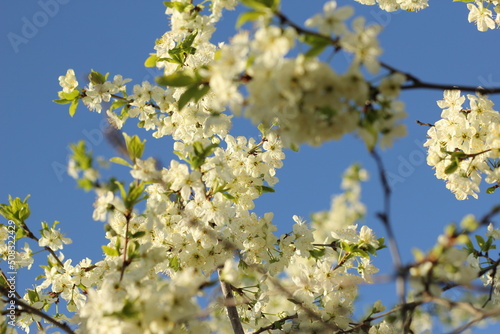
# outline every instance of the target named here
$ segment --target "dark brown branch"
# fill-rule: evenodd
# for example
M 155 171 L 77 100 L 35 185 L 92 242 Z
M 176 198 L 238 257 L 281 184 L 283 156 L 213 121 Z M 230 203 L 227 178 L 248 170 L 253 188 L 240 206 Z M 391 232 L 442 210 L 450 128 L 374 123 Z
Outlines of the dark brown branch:
M 378 213 L 378 216 L 385 228 L 387 234 L 390 252 L 397 275 L 396 278 L 396 286 L 397 294 L 400 300 L 401 305 L 406 305 L 406 282 L 405 282 L 407 271 L 403 268 L 400 254 L 390 219 L 391 189 L 388 182 L 385 168 L 381 158 L 375 149 L 372 149 L 371 154 L 375 161 L 379 172 L 379 178 L 383 188 L 384 196 L 384 211 Z M 403 307 L 401 310 L 403 327 L 406 323 L 406 313 L 407 309 Z
M 411 84 L 407 85 L 401 87 L 401 89 L 426 89 L 449 90 L 458 90 L 472 92 L 476 92 L 482 94 L 500 94 L 500 87 L 485 88 L 473 86 L 467 86 L 447 84 L 438 84 L 426 82 L 409 73 L 399 70 L 383 62 L 380 62 L 380 66 L 388 70 L 392 73 L 400 73 L 406 76 L 407 80 L 412 82 Z
M 130 264 L 130 260 L 128 259 L 127 258 L 128 245 L 129 237 L 129 228 L 131 216 L 131 212 L 127 211 L 125 215 L 126 221 L 125 241 L 123 255 L 123 264 L 121 268 L 120 277 L 120 282 L 122 281 L 126 267 Z
M 293 314 L 285 317 L 281 319 L 276 321 L 269 325 L 261 328 L 254 332 L 253 334 L 259 334 L 264 332 L 270 330 L 280 329 L 279 325 L 282 324 L 288 320 L 299 318 L 297 314 Z
M 489 94 L 500 94 L 500 87 L 486 88 L 479 87 L 475 86 L 451 85 L 443 84 L 437 84 L 429 83 L 421 81 L 413 81 L 413 84 L 404 86 L 400 86 L 402 90 L 415 89 L 426 89 L 449 90 L 458 90 L 462 91 L 473 92 L 486 95 Z
M 417 301 L 419 302 L 411 302 L 404 305 L 399 305 L 388 311 L 380 314 L 376 316 L 371 316 L 367 318 L 360 323 L 359 324 L 355 324 L 354 327 L 350 328 L 350 329 L 339 332 L 338 334 L 345 334 L 354 332 L 358 329 L 362 328 L 363 327 L 370 326 L 372 321 L 380 319 L 397 312 L 400 312 L 403 308 L 407 309 L 409 308 L 413 308 L 413 309 L 425 303 L 421 301 Z
M 492 217 L 500 213 L 500 205 L 496 205 L 491 209 L 489 213 L 488 213 L 484 216 L 482 218 L 479 222 L 479 223 L 481 226 L 485 226 L 489 224 L 491 221 Z
M 480 309 L 476 307 L 469 303 L 463 302 L 456 302 L 448 300 L 443 298 L 427 295 L 425 299 L 426 302 L 432 302 L 439 305 L 443 306 L 449 309 L 459 308 L 466 312 L 475 317 L 467 323 L 454 330 L 449 334 L 456 334 L 461 333 L 465 330 L 470 327 L 474 324 L 484 319 L 494 316 L 500 315 L 500 308 L 494 308 L 490 310 L 486 310 Z
M 420 125 L 424 125 L 430 127 L 434 127 L 434 125 L 429 123 L 422 122 L 418 120 L 416 120 L 416 123 Z
M 228 316 L 235 334 L 245 334 L 240 320 L 233 293 L 232 292 L 232 287 L 230 283 L 224 281 L 221 277 L 221 272 L 220 268 L 218 272 L 219 276 L 219 280 L 221 285 L 221 289 L 224 297 L 224 304 L 228 313 Z
M 481 94 L 500 94 L 500 87 L 494 87 L 486 88 L 471 86 L 467 86 L 447 84 L 438 84 L 426 82 L 421 80 L 417 77 L 409 73 L 399 70 L 392 66 L 380 61 L 381 67 L 392 73 L 400 73 L 406 76 L 407 80 L 411 82 L 410 84 L 402 86 L 401 89 L 425 89 L 448 90 L 457 90 L 480 93 Z M 337 50 L 341 48 L 339 44 L 339 38 L 333 38 L 321 34 L 315 31 L 303 28 L 292 21 L 282 13 L 278 11 L 274 13 L 278 18 L 281 24 L 287 24 L 301 34 L 310 35 L 322 38 L 330 42 L 333 47 Z
M 337 48 L 340 48 L 339 43 L 339 39 L 338 37 L 334 39 L 329 36 L 326 36 L 315 31 L 304 28 L 295 23 L 282 13 L 276 10 L 275 14 L 279 19 L 281 24 L 286 24 L 293 28 L 298 32 L 304 34 L 314 36 L 330 41 L 331 44 Z

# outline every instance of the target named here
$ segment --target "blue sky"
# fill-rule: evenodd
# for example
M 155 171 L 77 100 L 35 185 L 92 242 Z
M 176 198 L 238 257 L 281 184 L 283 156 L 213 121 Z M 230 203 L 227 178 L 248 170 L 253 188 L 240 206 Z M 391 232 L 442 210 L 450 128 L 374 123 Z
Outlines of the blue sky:
M 42 0 L 2 2 L 0 14 L 1 90 L 0 151 L 3 157 L 0 178 L 0 203 L 6 203 L 8 194 L 23 198 L 29 193 L 32 213 L 28 223 L 34 231 L 39 230 L 41 221 L 61 221 L 60 227 L 74 243 L 66 247 L 65 254 L 76 262 L 85 257 L 100 260 L 103 237 L 102 223 L 92 221 L 94 195 L 77 189 L 74 180 L 65 173 L 69 144 L 83 139 L 95 154 L 109 158 L 116 155 L 102 135 L 103 116 L 80 107 L 73 119 L 67 114 L 67 107 L 53 103 L 59 89 L 57 78 L 69 68 L 74 69 L 81 84 L 91 69 L 113 75 L 120 74 L 136 83 L 153 79 L 157 73 L 143 66 L 144 61 L 153 49 L 154 41 L 170 27 L 161 1 L 100 1 Z M 432 1 L 429 8 L 418 13 L 386 13 L 373 6 L 362 6 L 350 0 L 338 1 L 339 5 L 350 4 L 356 8 L 356 14 L 365 16 L 368 22 L 383 24 L 384 28 L 379 38 L 384 52 L 381 59 L 394 67 L 409 72 L 426 81 L 462 85 L 500 86 L 498 31 L 478 32 L 474 25 L 467 23 L 467 10 L 465 4 L 448 1 Z M 480 194 L 480 200 L 457 201 L 425 162 L 423 144 L 427 128 L 415 124 L 415 120 L 433 123 L 438 119 L 440 111 L 435 102 L 443 97 L 440 91 L 419 90 L 403 93 L 402 98 L 407 108 L 408 137 L 396 142 L 393 148 L 382 153 L 385 165 L 393 180 L 392 220 L 404 261 L 410 261 L 412 247 L 428 249 L 447 223 L 460 221 L 465 214 L 472 213 L 480 217 L 498 202 L 497 195 Z M 365 184 L 362 198 L 369 210 L 365 222 L 380 236 L 386 235 L 374 214 L 382 208 L 382 192 L 373 161 L 359 139 L 349 136 L 339 142 L 331 142 L 319 148 L 303 147 L 299 153 L 288 151 L 284 169 L 278 171 L 279 182 L 275 194 L 267 194 L 257 203 L 256 212 L 261 213 L 273 211 L 281 234 L 291 230 L 292 214 L 307 218 L 318 210 L 328 210 L 332 196 L 339 192 L 340 175 L 352 162 L 360 162 L 371 174 L 370 181 Z M 300 24 L 309 16 L 321 10 L 323 1 L 310 1 L 284 0 L 284 13 Z M 130 126 L 126 130 L 129 134 L 136 133 L 148 140 L 146 154 L 158 157 L 166 166 L 172 157 L 170 140 L 155 140 L 150 134 Z M 216 38 L 222 42 L 234 33 L 235 13 L 230 13 L 222 22 Z M 257 132 L 245 120 L 239 119 L 232 133 L 258 136 Z M 386 287 L 380 297 L 371 290 L 360 302 L 371 302 L 378 299 L 391 300 L 392 287 Z M 34 273 L 20 272 L 19 286 L 29 287 Z M 390 267 L 389 252 L 381 254 L 376 263 L 387 271 Z M 110 172 L 127 177 L 127 168 L 115 165 Z

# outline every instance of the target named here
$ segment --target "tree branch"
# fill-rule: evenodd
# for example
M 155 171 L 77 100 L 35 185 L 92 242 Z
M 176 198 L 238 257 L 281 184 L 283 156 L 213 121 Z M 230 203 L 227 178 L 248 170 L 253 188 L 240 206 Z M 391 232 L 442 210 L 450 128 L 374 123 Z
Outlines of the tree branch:
M 121 268 L 120 277 L 120 282 L 122 281 L 126 267 L 130 264 L 130 260 L 128 259 L 127 258 L 128 245 L 129 239 L 129 227 L 130 223 L 131 213 L 128 209 L 125 215 L 126 220 L 125 241 L 123 255 L 123 264 Z
M 472 92 L 476 92 L 482 94 L 500 94 L 500 87 L 494 87 L 486 88 L 471 86 L 466 86 L 450 84 L 437 84 L 423 81 L 414 75 L 397 69 L 396 68 L 381 61 L 379 61 L 381 67 L 392 73 L 400 73 L 406 76 L 407 80 L 412 83 L 401 87 L 401 89 L 424 89 L 447 90 L 458 90 Z M 304 28 L 295 23 L 282 13 L 276 10 L 275 14 L 282 24 L 286 24 L 295 29 L 299 33 L 319 37 L 329 41 L 332 46 L 337 50 L 342 49 L 339 43 L 340 39 L 339 37 L 335 38 L 323 35 L 315 31 Z
M 386 171 L 381 158 L 375 149 L 370 152 L 376 163 L 379 174 L 379 178 L 383 188 L 384 196 L 384 211 L 378 214 L 378 216 L 384 226 L 389 240 L 388 241 L 392 259 L 396 270 L 396 291 L 402 305 L 406 305 L 406 283 L 405 281 L 407 273 L 403 268 L 400 254 L 394 233 L 392 227 L 390 217 L 391 189 L 388 182 Z M 401 310 L 402 316 L 403 324 L 407 323 L 405 318 L 406 310 L 403 306 Z
M 218 272 L 221 288 L 224 298 L 224 304 L 228 313 L 228 316 L 235 334 L 244 334 L 244 332 L 238 313 L 233 293 L 232 292 L 232 287 L 230 283 L 224 281 L 221 277 L 221 269 L 219 269 Z
M 282 324 L 288 320 L 299 318 L 297 314 L 292 314 L 294 315 L 290 315 L 278 320 L 267 326 L 261 328 L 254 332 L 253 334 L 259 334 L 269 330 L 273 330 L 280 329 L 280 324 Z

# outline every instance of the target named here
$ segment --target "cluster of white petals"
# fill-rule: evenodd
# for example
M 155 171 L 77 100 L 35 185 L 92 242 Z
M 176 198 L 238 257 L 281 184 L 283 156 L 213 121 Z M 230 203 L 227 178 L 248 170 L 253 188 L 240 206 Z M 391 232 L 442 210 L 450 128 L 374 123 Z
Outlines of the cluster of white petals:
M 494 29 L 500 26 L 500 0 L 476 0 L 472 3 L 467 4 L 467 8 L 469 9 L 468 21 L 476 24 L 478 30 L 483 32 L 489 29 Z M 495 12 L 495 18 L 493 15 Z
M 467 3 L 467 7 L 469 11 L 468 17 L 468 21 L 476 24 L 478 30 L 482 32 L 500 27 L 500 0 L 455 0 Z M 414 11 L 418 11 L 429 6 L 429 0 L 354 0 L 365 5 L 373 5 L 377 4 L 381 9 L 390 12 L 398 10 Z
M 354 0 L 360 3 L 366 5 L 373 5 L 377 4 L 380 8 L 386 11 L 391 12 L 398 10 L 417 11 L 425 8 L 429 6 L 428 1 L 430 0 Z
M 446 181 L 446 186 L 458 199 L 462 200 L 472 196 L 476 199 L 481 181 L 485 176 L 485 181 L 496 186 L 500 179 L 500 170 L 497 163 L 500 153 L 500 113 L 493 109 L 493 102 L 483 95 L 479 94 L 474 95 L 468 94 L 469 107 L 464 107 L 465 99 L 458 90 L 449 90 L 444 92 L 444 99 L 437 102 L 438 106 L 442 109 L 441 118 L 428 131 L 429 138 L 424 145 L 428 148 L 427 163 L 434 168 L 436 177 Z

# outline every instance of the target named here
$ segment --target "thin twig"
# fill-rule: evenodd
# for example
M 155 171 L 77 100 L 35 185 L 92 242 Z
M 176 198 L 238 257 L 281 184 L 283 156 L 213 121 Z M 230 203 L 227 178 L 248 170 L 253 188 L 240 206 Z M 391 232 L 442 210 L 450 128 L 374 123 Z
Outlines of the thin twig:
M 420 122 L 422 121 L 416 120 L 416 123 L 420 125 L 424 125 L 430 127 L 434 127 L 434 125 L 430 123 Z
M 384 196 L 384 211 L 378 214 L 378 216 L 385 228 L 388 238 L 389 247 L 394 266 L 397 274 L 396 279 L 396 291 L 400 301 L 401 305 L 406 305 L 406 284 L 405 280 L 407 272 L 403 268 L 400 254 L 390 219 L 391 189 L 388 182 L 386 171 L 381 158 L 375 149 L 372 149 L 371 154 L 375 161 L 379 172 L 379 178 L 383 188 Z M 406 310 L 404 307 L 401 309 L 403 324 L 407 323 L 405 318 Z
M 473 319 L 451 332 L 450 334 L 457 334 L 462 332 L 476 323 L 480 321 L 489 317 L 496 316 L 500 315 L 500 308 L 495 308 L 491 310 L 484 310 L 477 308 L 470 303 L 462 302 L 457 302 L 434 296 L 427 295 L 425 299 L 427 303 L 428 302 L 432 302 L 439 305 L 443 306 L 449 309 L 459 308 L 472 315 L 475 316 Z
M 371 324 L 372 321 L 380 319 L 385 317 L 391 314 L 401 311 L 401 309 L 406 308 L 415 308 L 420 305 L 424 303 L 425 302 L 418 301 L 420 302 L 411 302 L 404 305 L 398 305 L 396 306 L 392 309 L 376 316 L 371 316 L 362 321 L 362 322 L 347 330 L 342 331 L 337 334 L 344 334 L 351 333 L 358 329 Z
M 380 61 L 381 67 L 392 73 L 402 73 L 411 83 L 400 88 L 403 89 L 425 89 L 448 90 L 457 90 L 480 93 L 481 94 L 500 94 L 500 87 L 483 88 L 481 87 L 456 85 L 450 84 L 438 84 L 426 82 L 409 73 L 399 70 L 392 66 Z M 304 28 L 295 23 L 282 13 L 276 10 L 275 14 L 282 24 L 286 24 L 295 29 L 299 33 L 319 37 L 328 41 L 337 50 L 341 48 L 339 41 L 339 38 L 332 38 L 332 37 L 323 35 L 315 31 Z
M 282 324 L 288 320 L 290 320 L 298 318 L 298 315 L 296 314 L 292 314 L 294 315 L 290 315 L 278 320 L 267 326 L 263 327 L 252 333 L 253 334 L 259 334 L 269 330 L 273 330 L 280 329 L 279 325 Z
M 120 282 L 122 281 L 126 267 L 130 264 L 130 262 L 127 258 L 128 244 L 129 238 L 128 233 L 129 235 L 129 227 L 131 215 L 131 211 L 127 211 L 125 215 L 126 221 L 125 241 L 123 255 L 123 264 L 121 268 L 120 277 Z
M 392 66 L 387 64 L 383 62 L 380 62 L 381 67 L 386 69 L 393 73 L 400 73 L 406 76 L 407 80 L 411 81 L 413 83 L 408 85 L 400 87 L 403 89 L 425 89 L 448 90 L 458 90 L 472 92 L 476 92 L 482 94 L 496 94 L 500 93 L 500 87 L 485 88 L 473 86 L 468 86 L 448 84 L 438 84 L 426 82 L 411 74 L 397 69 Z

